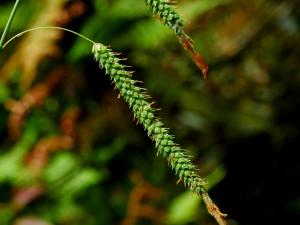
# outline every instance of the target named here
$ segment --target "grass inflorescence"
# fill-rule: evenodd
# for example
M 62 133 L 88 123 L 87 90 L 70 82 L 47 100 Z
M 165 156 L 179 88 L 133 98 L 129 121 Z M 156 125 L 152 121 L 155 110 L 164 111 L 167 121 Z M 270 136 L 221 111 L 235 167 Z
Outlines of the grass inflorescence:
M 96 60 L 105 71 L 129 106 L 138 122 L 142 124 L 148 135 L 155 143 L 158 155 L 161 155 L 166 158 L 170 166 L 183 182 L 188 189 L 199 195 L 201 195 L 208 209 L 209 213 L 216 217 L 216 216 L 222 218 L 223 224 L 225 215 L 221 213 L 215 204 L 211 200 L 208 195 L 204 186 L 205 183 L 202 178 L 198 175 L 196 166 L 192 162 L 190 157 L 185 150 L 182 149 L 179 145 L 174 142 L 174 137 L 164 125 L 159 117 L 155 115 L 156 110 L 152 107 L 150 102 L 148 101 L 150 97 L 143 88 L 136 85 L 137 81 L 132 78 L 132 72 L 126 70 L 127 66 L 120 63 L 121 61 L 111 49 L 99 43 L 94 43 L 92 51 Z
M 174 7 L 170 1 L 162 0 L 145 0 L 146 4 L 152 9 L 152 13 L 160 18 L 163 23 L 175 32 L 178 36 L 182 35 L 183 31 L 183 21 L 180 16 L 174 9 Z
M 176 12 L 173 1 L 167 0 L 145 0 L 146 4 L 152 9 L 152 13 L 160 18 L 160 19 L 163 23 L 165 25 L 174 31 L 177 37 L 178 37 L 181 44 L 191 57 L 197 66 L 202 72 L 202 73 L 205 79 L 206 78 L 208 70 L 208 66 L 205 61 L 203 57 L 198 53 L 193 44 L 193 42 L 191 38 L 184 32 L 183 27 L 183 21 L 180 15 Z

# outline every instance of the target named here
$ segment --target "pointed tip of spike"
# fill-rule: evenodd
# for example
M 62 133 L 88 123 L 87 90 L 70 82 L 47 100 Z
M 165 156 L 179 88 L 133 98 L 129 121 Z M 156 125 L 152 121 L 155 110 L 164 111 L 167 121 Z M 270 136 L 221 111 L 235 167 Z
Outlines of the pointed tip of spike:
M 207 78 L 208 68 L 203 69 L 201 70 L 203 75 L 203 78 L 206 79 Z
M 208 68 L 208 66 L 203 57 L 198 53 L 193 44 L 193 42 L 191 38 L 186 34 L 183 32 L 182 31 L 182 35 L 179 36 L 180 43 L 181 43 L 183 47 L 189 54 L 195 63 L 197 67 L 201 70 L 204 78 L 205 79 L 207 78 Z

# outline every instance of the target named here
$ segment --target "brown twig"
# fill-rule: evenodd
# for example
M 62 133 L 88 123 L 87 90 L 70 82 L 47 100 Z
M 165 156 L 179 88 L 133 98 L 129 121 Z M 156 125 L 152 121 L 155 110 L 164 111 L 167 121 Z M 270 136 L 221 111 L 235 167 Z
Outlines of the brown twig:
M 213 202 L 209 196 L 207 192 L 201 192 L 201 195 L 202 199 L 204 202 L 210 215 L 213 216 L 218 223 L 220 225 L 226 225 L 226 220 L 227 214 L 222 213 L 219 209 Z
M 6 102 L 6 107 L 10 112 L 7 122 L 8 126 L 8 133 L 12 139 L 16 139 L 20 136 L 21 132 L 21 128 L 24 122 L 26 116 L 33 107 L 39 106 L 43 104 L 46 97 L 48 97 L 51 92 L 58 84 L 67 74 L 68 68 L 66 67 L 60 67 L 50 72 L 45 81 L 41 82 L 36 85 L 23 96 L 19 101 L 11 99 Z
M 17 211 L 23 208 L 31 202 L 38 198 L 44 194 L 45 190 L 42 186 L 38 185 L 34 185 L 29 187 L 25 187 L 17 188 L 17 189 L 13 191 L 13 198 L 12 200 L 13 206 Z
M 42 169 L 47 162 L 50 154 L 62 149 L 70 149 L 74 147 L 75 139 L 76 122 L 79 116 L 80 112 L 79 108 L 75 107 L 68 110 L 61 116 L 61 129 L 62 135 L 51 136 L 51 137 L 41 139 L 36 145 L 31 152 L 27 157 L 27 164 L 33 176 L 39 176 Z
M 204 59 L 195 48 L 191 39 L 183 32 L 179 37 L 180 42 L 184 48 L 188 53 L 191 57 L 197 66 L 202 72 L 204 79 L 206 79 L 208 71 L 208 66 Z
M 127 210 L 127 214 L 125 218 L 122 222 L 121 225 L 134 225 L 139 218 L 144 218 L 159 222 L 162 222 L 165 214 L 162 210 L 156 208 L 148 204 L 142 203 L 142 201 L 146 199 L 153 200 L 158 200 L 164 193 L 158 188 L 153 186 L 145 181 L 143 177 L 137 173 L 133 173 L 131 178 L 135 186 L 131 192 L 129 197 Z

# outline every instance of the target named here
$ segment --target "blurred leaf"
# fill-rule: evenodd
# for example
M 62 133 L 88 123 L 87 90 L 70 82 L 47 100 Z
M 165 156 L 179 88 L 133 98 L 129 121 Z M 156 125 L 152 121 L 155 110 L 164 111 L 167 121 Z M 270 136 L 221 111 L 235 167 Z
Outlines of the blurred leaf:
M 7 101 L 10 96 L 10 89 L 7 87 L 1 82 L 0 83 L 0 104 L 2 104 L 6 101 Z
M 102 146 L 99 150 L 98 148 L 97 153 L 96 157 L 97 161 L 100 165 L 103 165 L 108 162 L 119 153 L 122 151 L 127 143 L 127 140 L 126 140 L 122 138 L 115 138 L 111 145 L 107 146 Z
M 15 146 L 9 151 L 4 154 L 2 149 L 2 154 L 0 154 L 0 183 L 2 182 L 9 181 L 14 184 L 20 185 L 31 181 L 30 173 L 26 169 L 23 164 L 23 160 L 24 156 L 32 146 L 35 142 L 37 138 L 37 131 L 34 127 L 30 127 L 24 130 L 23 134 L 21 138 Z
M 226 172 L 226 168 L 222 165 L 220 165 L 216 168 L 210 173 L 205 177 L 205 179 L 207 182 L 206 188 L 209 190 L 215 186 L 225 178 Z
M 45 169 L 43 178 L 48 185 L 51 193 L 55 195 L 61 195 L 65 197 L 69 197 L 83 191 L 90 186 L 99 183 L 107 177 L 107 173 L 105 170 L 97 171 L 91 168 L 86 168 L 82 166 L 80 162 L 76 157 L 76 156 L 70 153 L 65 152 L 57 155 L 52 160 Z
M 75 156 L 74 155 L 70 153 L 65 152 L 55 156 L 47 166 L 44 171 L 44 176 L 43 176 L 45 181 L 50 184 L 55 183 L 61 180 L 64 180 L 64 176 L 65 177 L 69 174 L 71 174 L 78 170 L 79 163 Z
M 166 221 L 167 221 L 167 224 L 186 224 L 193 221 L 197 218 L 197 215 L 200 211 L 200 204 L 201 200 L 198 196 L 193 193 L 189 191 L 187 191 L 174 199 L 170 206 Z
M 106 177 L 106 173 L 102 172 L 104 171 L 99 172 L 93 169 L 92 169 L 86 168 L 88 169 L 84 169 L 77 173 L 76 174 L 72 179 L 66 182 L 63 186 L 60 191 L 64 196 L 67 195 L 73 195 L 77 193 L 81 192 L 88 188 L 88 187 L 96 184 L 102 181 Z
M 192 20 L 201 15 L 214 8 L 222 5 L 231 3 L 234 0 L 204 0 L 200 1 L 197 0 L 193 1 L 188 1 L 185 3 L 180 5 L 180 6 L 178 9 L 179 12 L 183 15 L 184 15 L 185 20 L 187 20 L 187 23 Z
M 13 209 L 11 208 L 13 207 L 5 207 L 0 205 L 0 224 L 3 225 L 9 225 L 11 222 L 15 214 Z

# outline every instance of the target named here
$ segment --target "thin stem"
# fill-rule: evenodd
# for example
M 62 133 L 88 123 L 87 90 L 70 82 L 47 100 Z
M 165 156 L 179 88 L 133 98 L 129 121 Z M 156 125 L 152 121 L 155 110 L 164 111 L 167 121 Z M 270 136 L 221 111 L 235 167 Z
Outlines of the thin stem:
M 4 40 L 7 34 L 12 22 L 14 17 L 16 13 L 16 11 L 20 2 L 20 0 L 16 0 L 13 8 L 10 15 L 5 27 L 4 31 L 1 37 L 0 44 L 0 50 L 4 48 L 3 44 L 4 42 Z
M 49 29 L 56 29 L 66 31 L 72 33 L 89 42 L 93 44 L 95 44 L 95 42 L 87 37 L 81 34 L 66 28 L 54 26 L 45 26 L 41 27 L 37 27 L 26 30 L 17 34 L 11 38 L 3 45 L 3 49 L 11 42 L 15 39 L 22 36 L 23 35 L 29 32 L 36 31 L 36 30 Z

